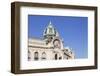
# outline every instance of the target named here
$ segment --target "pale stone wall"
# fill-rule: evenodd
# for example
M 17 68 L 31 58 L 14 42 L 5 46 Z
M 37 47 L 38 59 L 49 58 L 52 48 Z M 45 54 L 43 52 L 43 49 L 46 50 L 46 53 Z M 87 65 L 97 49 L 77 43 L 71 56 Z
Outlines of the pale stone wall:
M 34 39 L 30 38 L 32 39 L 29 39 L 28 44 L 28 52 L 29 50 L 28 55 L 28 59 L 29 61 L 34 60 L 36 59 L 34 59 L 35 57 L 35 52 L 39 53 L 38 54 L 38 60 L 56 60 L 56 56 L 57 56 L 57 60 L 66 59 L 74 59 L 75 58 L 73 53 L 72 52 L 70 48 L 66 47 L 66 48 L 67 49 L 63 48 L 63 44 L 61 44 L 61 48 L 59 49 L 60 48 L 55 48 L 53 47 L 53 43 L 52 42 L 54 41 L 52 41 L 47 45 L 45 41 L 44 40 Z M 45 58 L 45 59 L 42 58 L 46 57 Z M 43 54 L 44 53 L 46 54 Z

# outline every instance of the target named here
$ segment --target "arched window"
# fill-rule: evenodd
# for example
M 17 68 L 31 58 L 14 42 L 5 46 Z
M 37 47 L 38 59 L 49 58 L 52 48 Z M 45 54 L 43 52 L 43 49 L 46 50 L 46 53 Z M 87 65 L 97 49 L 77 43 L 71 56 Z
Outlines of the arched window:
M 34 60 L 38 60 L 39 59 L 38 56 L 38 52 L 34 52 Z
M 63 59 L 61 58 L 63 57 L 59 57 L 59 60 Z
M 45 60 L 46 58 L 46 53 L 44 51 L 42 54 L 42 60 Z
M 55 54 L 55 60 L 57 60 L 57 54 Z
M 29 50 L 28 51 L 28 61 L 32 60 L 31 59 L 31 54 Z

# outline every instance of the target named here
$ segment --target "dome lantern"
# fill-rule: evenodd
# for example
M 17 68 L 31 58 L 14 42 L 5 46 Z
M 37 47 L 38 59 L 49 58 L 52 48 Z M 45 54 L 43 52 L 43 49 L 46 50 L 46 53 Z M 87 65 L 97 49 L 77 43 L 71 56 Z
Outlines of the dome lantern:
M 53 26 L 51 22 L 52 21 L 50 21 L 47 27 L 44 31 L 43 35 L 45 38 L 58 36 L 58 33 Z

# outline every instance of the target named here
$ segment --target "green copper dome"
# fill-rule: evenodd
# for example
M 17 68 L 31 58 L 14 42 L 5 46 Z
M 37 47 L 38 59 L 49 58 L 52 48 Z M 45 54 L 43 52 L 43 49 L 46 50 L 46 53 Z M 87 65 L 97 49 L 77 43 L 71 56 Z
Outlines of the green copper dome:
M 51 22 L 52 21 L 50 21 L 47 27 L 44 31 L 43 35 L 46 36 L 57 36 L 58 34 L 58 33 L 53 26 Z

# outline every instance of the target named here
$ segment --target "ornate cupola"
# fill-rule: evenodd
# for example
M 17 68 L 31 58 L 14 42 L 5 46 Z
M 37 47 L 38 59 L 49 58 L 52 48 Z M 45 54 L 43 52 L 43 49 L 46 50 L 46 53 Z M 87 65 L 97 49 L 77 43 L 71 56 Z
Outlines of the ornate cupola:
M 52 39 L 54 37 L 59 36 L 57 31 L 56 30 L 53 26 L 51 22 L 51 20 L 48 25 L 44 31 L 43 35 L 45 39 L 50 38 Z

